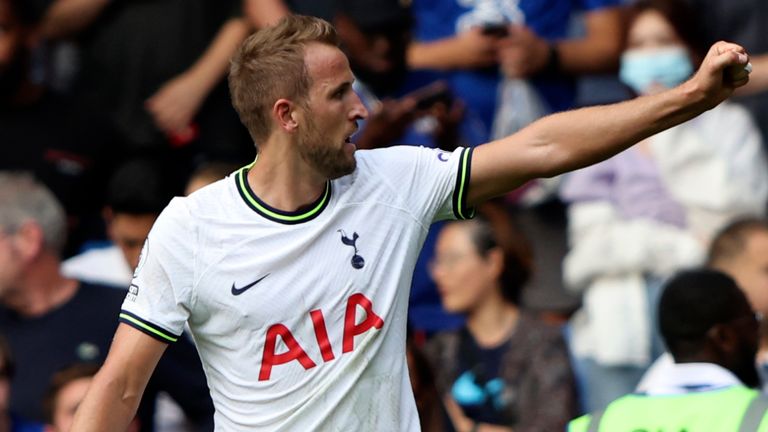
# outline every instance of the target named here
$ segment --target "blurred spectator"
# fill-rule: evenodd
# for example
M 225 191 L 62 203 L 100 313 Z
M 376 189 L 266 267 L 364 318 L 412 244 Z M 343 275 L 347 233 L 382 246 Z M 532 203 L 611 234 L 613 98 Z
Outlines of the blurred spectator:
M 83 281 L 126 289 L 130 284 L 133 272 L 138 264 L 141 249 L 156 218 L 167 204 L 172 196 L 160 165 L 148 160 L 139 159 L 126 162 L 116 170 L 108 185 L 106 206 L 102 212 L 111 245 L 106 247 L 93 248 L 65 261 L 62 266 L 63 275 Z
M 10 383 L 14 370 L 14 365 L 10 349 L 6 340 L 1 334 L 0 337 L 0 432 L 43 432 L 43 425 L 25 422 L 10 412 L 10 402 L 11 388 Z
M 54 193 L 64 205 L 69 217 L 71 247 L 77 247 L 90 228 L 86 224 L 96 218 L 101 204 L 101 164 L 112 140 L 100 113 L 72 109 L 74 100 L 51 92 L 45 85 L 45 65 L 42 59 L 43 44 L 35 29 L 39 23 L 34 2 L 18 0 L 0 0 L 0 121 L 0 169 L 33 171 Z
M 768 220 L 755 218 L 743 218 L 729 224 L 714 237 L 708 252 L 707 266 L 723 272 L 733 278 L 744 292 L 754 310 L 764 316 L 768 313 Z M 674 362 L 669 354 L 659 357 L 644 375 L 638 386 L 638 390 L 643 390 L 651 383 L 655 382 L 658 376 L 668 373 Z M 768 352 L 768 330 L 763 322 L 761 329 L 761 348 L 757 358 L 764 388 L 768 388 Z
M 485 135 L 478 137 L 481 143 L 488 141 L 498 105 L 506 102 L 497 100 L 500 81 L 499 64 L 509 77 L 529 80 L 535 89 L 531 96 L 542 105 L 545 111 L 537 114 L 561 111 L 572 107 L 575 99 L 575 82 L 573 77 L 583 73 L 609 70 L 615 66 L 622 41 L 620 16 L 617 8 L 620 0 L 595 0 L 585 1 L 557 0 L 543 1 L 535 0 L 509 1 L 477 0 L 464 1 L 448 0 L 417 0 L 413 2 L 416 20 L 415 41 L 408 51 L 408 62 L 411 68 L 442 71 L 440 75 L 448 79 L 454 92 L 467 104 L 468 110 L 479 117 Z M 570 39 L 568 31 L 571 20 L 579 10 L 585 10 L 585 36 Z M 517 106 L 518 113 L 531 108 L 526 106 Z M 514 118 L 507 117 L 502 121 L 513 122 Z M 518 101 L 508 100 L 511 105 Z
M 409 92 L 407 80 L 406 49 L 410 42 L 412 21 L 411 9 L 398 0 L 339 0 L 334 22 L 356 79 L 355 88 L 369 112 L 369 117 L 361 122 L 361 131 L 355 138 L 356 145 L 362 149 L 377 148 L 401 144 L 437 147 L 451 152 L 459 144 L 455 132 L 462 115 L 461 104 L 456 104 L 445 82 L 440 82 Z
M 497 220 L 495 225 L 480 217 L 472 221 L 447 223 L 439 235 L 431 268 L 445 307 L 448 311 L 466 314 L 466 326 L 457 331 L 440 333 L 428 343 L 426 352 L 436 373 L 438 386 L 453 424 L 457 431 L 561 431 L 576 412 L 575 390 L 567 350 L 559 328 L 544 323 L 517 306 L 521 290 L 530 273 L 530 256 L 521 243 L 507 242 L 502 233 L 509 232 L 508 219 Z
M 758 320 L 744 294 L 730 277 L 713 270 L 696 270 L 679 274 L 667 284 L 659 304 L 659 327 L 665 342 L 676 363 L 665 373 L 657 377 L 644 393 L 626 395 L 613 402 L 605 409 L 572 421 L 569 432 L 633 430 L 688 430 L 729 431 L 764 430 L 768 421 L 764 401 L 753 388 L 759 384 L 754 359 L 758 344 Z
M 395 98 L 402 93 L 407 70 L 405 63 L 405 50 L 410 38 L 411 15 L 410 8 L 404 7 L 396 0 L 375 1 L 371 0 L 356 1 L 352 0 L 340 0 L 338 4 L 338 9 L 334 23 L 356 79 L 355 90 L 369 111 L 369 118 L 362 121 L 361 132 L 354 138 L 358 148 L 365 149 L 384 147 L 402 143 L 403 136 L 416 118 L 427 114 L 425 109 L 418 110 L 416 100 L 408 97 Z
M 125 292 L 67 278 L 60 273 L 60 251 L 65 239 L 65 229 L 62 209 L 50 192 L 27 175 L 0 173 L 0 326 L 7 336 L 16 360 L 16 369 L 12 381 L 11 410 L 27 419 L 43 422 L 41 402 L 52 375 L 63 367 L 76 362 L 100 363 L 104 361 L 118 322 L 118 316 Z M 143 431 L 153 431 L 154 396 L 161 390 L 169 393 L 182 407 L 189 418 L 205 429 L 211 429 L 213 409 L 200 362 L 193 346 L 184 338 L 180 338 L 181 345 L 170 347 L 161 361 L 146 390 L 149 395 L 139 410 Z
M 45 432 L 70 432 L 75 413 L 81 401 L 83 400 L 93 378 L 99 369 L 98 365 L 78 363 L 61 370 L 54 375 L 49 386 L 44 403 L 48 426 Z M 129 426 L 126 432 L 139 432 L 138 420 L 135 419 Z
M 754 310 L 764 316 L 768 316 L 768 219 L 747 218 L 735 221 L 723 229 L 715 238 L 710 249 L 708 259 L 708 265 L 725 273 L 734 278 L 749 300 Z M 757 360 L 764 390 L 768 389 L 768 327 L 764 321 L 761 326 L 761 342 Z
M 573 321 L 572 342 L 587 410 L 598 409 L 617 397 L 632 391 L 646 368 L 663 349 L 654 331 L 652 315 L 662 280 L 680 268 L 702 263 L 706 246 L 716 231 L 737 216 L 761 214 L 768 197 L 768 172 L 760 135 L 748 112 L 739 106 L 726 103 L 691 121 L 652 137 L 605 162 L 570 174 L 560 193 L 570 204 L 571 249 L 564 262 L 565 285 L 584 294 L 583 307 Z M 701 59 L 700 44 L 690 19 L 692 13 L 682 0 L 645 0 L 635 4 L 630 17 L 628 46 L 622 57 L 620 78 L 639 95 L 663 91 L 685 81 Z
M 104 113 L 117 138 L 110 149 L 121 156 L 128 155 L 152 156 L 165 162 L 169 177 L 175 179 L 174 186 L 180 191 L 195 157 L 216 158 L 238 161 L 250 159 L 252 145 L 229 102 L 226 86 L 222 79 L 225 75 L 230 57 L 250 30 L 241 15 L 242 0 L 159 0 L 147 2 L 114 2 L 102 0 L 49 0 L 50 4 L 41 26 L 41 32 L 51 38 L 77 37 L 81 50 L 81 71 L 73 90 L 83 105 Z
M 764 218 L 747 218 L 738 220 L 728 225 L 715 236 L 708 254 L 708 266 L 721 271 L 734 278 L 738 284 L 745 292 L 752 306 L 756 311 L 768 316 L 768 221 Z
M 187 182 L 184 195 L 187 196 L 199 189 L 207 185 L 224 178 L 237 170 L 240 166 L 223 162 L 211 162 L 202 165 L 195 170 L 190 176 Z

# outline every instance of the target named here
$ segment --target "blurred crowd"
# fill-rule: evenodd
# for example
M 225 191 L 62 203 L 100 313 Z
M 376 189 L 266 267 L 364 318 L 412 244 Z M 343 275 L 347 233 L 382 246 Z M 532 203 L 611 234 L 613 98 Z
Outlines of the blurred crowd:
M 768 377 L 768 336 L 759 318 L 768 312 L 768 143 L 768 32 L 768 2 L 753 0 L 0 0 L 0 431 L 65 431 L 93 375 L 106 356 L 123 299 L 132 294 L 131 278 L 152 223 L 173 196 L 190 194 L 253 161 L 254 143 L 231 106 L 226 78 L 231 55 L 250 33 L 291 13 L 319 16 L 335 24 L 356 79 L 355 89 L 370 112 L 353 139 L 359 150 L 415 144 L 446 150 L 478 145 L 514 133 L 547 114 L 662 92 L 689 79 L 713 41 L 727 40 L 742 44 L 751 55 L 751 82 L 727 102 L 686 123 L 652 137 L 603 163 L 556 178 L 536 181 L 479 208 L 474 221 L 436 223 L 431 229 L 414 273 L 409 311 L 409 367 L 423 431 L 557 431 L 582 414 L 601 412 L 572 422 L 572 430 L 587 431 L 591 420 L 619 427 L 625 407 L 648 402 L 622 397 L 629 394 L 664 395 L 667 390 L 698 382 L 705 393 L 725 381 L 722 370 L 681 368 L 684 363 L 719 365 L 745 393 Z M 159 361 L 131 431 L 212 431 L 213 407 L 192 338 L 180 338 Z M 651 405 L 628 411 L 674 409 L 650 396 Z M 723 408 L 699 404 L 698 412 Z

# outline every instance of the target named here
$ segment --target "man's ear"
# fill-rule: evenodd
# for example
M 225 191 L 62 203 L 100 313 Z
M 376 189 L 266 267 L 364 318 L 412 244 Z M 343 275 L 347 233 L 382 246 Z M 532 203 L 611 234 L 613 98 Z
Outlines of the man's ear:
M 300 114 L 297 110 L 297 105 L 292 101 L 285 99 L 279 99 L 273 104 L 272 113 L 274 118 L 279 128 L 284 131 L 292 134 L 298 127 Z
M 493 273 L 497 279 L 503 274 L 505 261 L 504 252 L 501 247 L 497 246 L 488 251 L 486 257 L 486 261 L 490 264 L 490 269 Z
M 726 323 L 721 323 L 711 327 L 707 333 L 707 335 L 710 341 L 719 352 L 724 353 L 732 353 L 737 351 L 739 343 L 739 339 L 736 328 Z

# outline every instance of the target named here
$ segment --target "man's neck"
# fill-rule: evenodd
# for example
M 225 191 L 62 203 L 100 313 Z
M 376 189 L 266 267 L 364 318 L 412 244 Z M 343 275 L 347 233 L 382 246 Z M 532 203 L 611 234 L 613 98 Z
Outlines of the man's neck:
M 314 169 L 296 152 L 292 148 L 291 143 L 285 142 L 274 142 L 279 140 L 275 138 L 262 147 L 256 161 L 248 173 L 247 178 L 249 186 L 260 199 L 272 207 L 284 211 L 296 211 L 311 204 L 324 192 L 328 179 L 320 174 Z
M 59 272 L 60 260 L 56 257 L 50 255 L 40 256 L 36 262 L 32 264 L 17 287 L 6 295 L 3 302 L 6 307 L 25 317 L 41 317 L 61 305 L 69 301 L 76 293 L 80 283 L 75 280 L 66 278 Z

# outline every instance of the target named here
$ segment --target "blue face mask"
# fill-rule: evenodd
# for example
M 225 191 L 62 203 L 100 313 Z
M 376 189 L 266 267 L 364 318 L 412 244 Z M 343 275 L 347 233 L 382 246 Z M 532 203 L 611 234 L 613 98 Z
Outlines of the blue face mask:
M 642 50 L 629 50 L 622 54 L 619 77 L 622 82 L 629 86 L 638 94 L 645 94 L 653 82 L 668 88 L 672 88 L 684 82 L 693 72 L 693 66 L 687 50 L 681 47 L 675 47 L 650 51 Z

